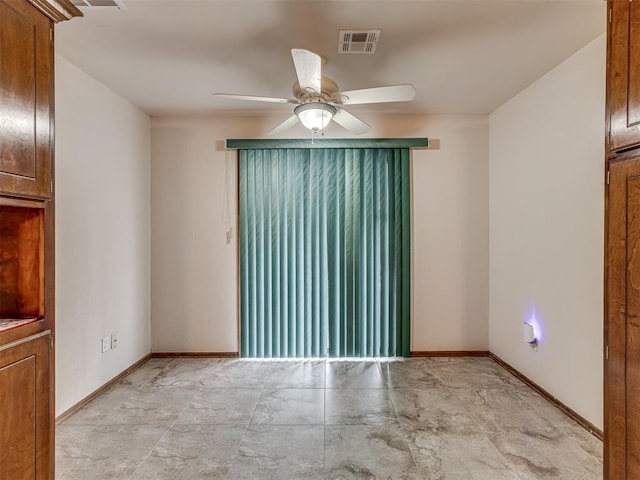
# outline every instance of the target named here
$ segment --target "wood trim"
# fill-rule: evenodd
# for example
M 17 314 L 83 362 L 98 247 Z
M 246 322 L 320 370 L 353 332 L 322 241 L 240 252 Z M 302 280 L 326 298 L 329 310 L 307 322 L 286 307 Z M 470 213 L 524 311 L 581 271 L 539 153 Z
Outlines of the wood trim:
M 607 26 L 606 33 L 607 37 L 606 56 L 605 91 L 605 167 L 608 170 L 608 160 L 612 152 L 611 147 L 611 92 L 611 83 L 612 79 L 611 62 L 612 38 L 612 24 L 613 0 L 607 0 Z
M 69 0 L 27 0 L 33 5 L 41 11 L 54 22 L 58 23 L 64 21 L 69 20 L 74 17 L 82 17 L 83 13 Z
M 46 330 L 30 336 L 20 338 L 10 343 L 5 343 L 7 344 L 0 345 L 0 352 L 10 349 L 23 344 L 51 334 L 51 330 Z
M 239 352 L 153 352 L 151 354 L 151 358 L 239 358 Z
M 490 356 L 490 352 L 482 350 L 472 350 L 468 351 L 412 351 L 410 354 L 411 357 L 486 357 Z
M 29 208 L 44 209 L 45 207 L 45 202 L 41 200 L 34 200 L 23 198 L 12 197 L 4 196 L 0 196 L 0 206 L 17 207 Z
M 60 415 L 56 419 L 56 425 L 62 424 L 65 420 L 88 404 L 102 394 L 108 389 L 139 368 L 151 359 L 152 355 L 149 353 L 116 376 L 94 391 Z
M 603 431 L 590 422 L 551 394 L 509 364 L 493 353 L 489 352 L 489 357 L 506 370 L 542 396 L 551 403 L 558 408 L 584 428 L 600 440 L 604 439 Z
M 603 252 L 603 353 L 602 357 L 603 377 L 603 429 L 606 436 L 603 446 L 603 470 L 605 478 L 608 478 L 610 458 L 609 414 L 610 410 L 608 393 L 609 389 L 609 375 L 607 354 L 609 331 L 608 313 L 609 309 L 609 269 L 610 255 L 609 251 L 610 199 L 610 167 L 615 164 L 610 158 L 610 125 L 609 78 L 610 72 L 609 63 L 611 43 L 610 38 L 610 24 L 608 25 L 607 56 L 607 100 L 606 105 L 607 111 L 606 115 L 607 129 L 605 140 L 605 177 L 604 193 Z M 611 9 L 611 0 L 608 0 L 607 9 Z
M 0 345 L 3 345 L 31 336 L 48 329 L 46 319 L 40 319 L 35 322 L 25 325 L 15 329 L 7 330 L 0 332 Z

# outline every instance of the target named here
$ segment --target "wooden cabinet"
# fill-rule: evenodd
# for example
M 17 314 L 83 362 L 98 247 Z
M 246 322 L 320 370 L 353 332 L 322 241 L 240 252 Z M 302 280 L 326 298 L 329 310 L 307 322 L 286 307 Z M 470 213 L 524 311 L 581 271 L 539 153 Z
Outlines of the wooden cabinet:
M 608 183 L 606 190 L 605 281 L 605 319 L 604 324 L 605 342 L 604 389 L 604 480 L 635 480 L 640 478 L 640 0 L 608 0 L 607 99 L 607 120 L 608 126 L 606 163 Z
M 44 294 L 45 288 L 44 267 L 44 205 L 40 202 L 27 206 L 2 205 L 0 201 L 0 264 L 2 271 L 0 278 L 0 318 L 44 318 L 45 309 Z
M 53 478 L 52 461 L 53 451 L 50 447 L 53 436 L 53 424 L 51 420 L 51 409 L 53 400 L 50 394 L 51 376 L 50 348 L 51 336 L 49 330 L 0 347 L 0 402 L 3 412 L 0 427 L 0 478 L 9 480 L 44 479 Z
M 53 34 L 53 23 L 33 5 L 23 0 L 0 0 L 0 96 L 1 115 L 0 124 L 0 192 L 25 196 L 48 198 L 52 192 L 51 172 L 52 148 L 52 133 L 51 123 L 53 92 L 52 86 L 53 58 L 52 52 Z
M 609 146 L 610 151 L 619 151 L 640 146 L 640 0 L 609 0 L 609 29 L 608 62 L 609 67 L 608 76 Z
M 54 89 L 53 24 L 82 14 L 69 0 L 0 0 L 0 408 L 0 480 L 54 480 L 54 374 L 52 339 L 54 330 L 54 279 L 53 116 Z
M 605 333 L 607 348 L 605 371 L 605 477 L 609 480 L 630 480 L 640 478 L 640 151 L 637 157 L 611 163 L 608 205 L 606 292 Z

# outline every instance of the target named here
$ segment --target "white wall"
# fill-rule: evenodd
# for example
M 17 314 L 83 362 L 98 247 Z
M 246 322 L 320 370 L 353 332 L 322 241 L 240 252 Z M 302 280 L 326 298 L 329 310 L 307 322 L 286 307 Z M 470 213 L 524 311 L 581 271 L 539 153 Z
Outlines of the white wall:
M 440 149 L 413 151 L 413 351 L 490 349 L 592 422 L 602 426 L 602 298 L 604 58 L 605 40 L 603 35 L 487 117 L 479 116 L 362 116 L 376 126 L 368 137 L 426 137 L 440 139 Z M 58 415 L 150 351 L 238 351 L 237 238 L 226 244 L 223 204 L 228 197 L 235 235 L 236 199 L 235 156 L 222 147 L 225 138 L 259 138 L 285 116 L 149 119 L 146 115 L 60 57 L 56 57 L 57 266 L 57 411 Z M 540 329 L 540 349 L 534 352 L 522 340 L 522 322 L 535 313 Z M 120 339 L 118 350 L 100 354 L 100 337 L 116 332 Z M 304 137 L 308 133 L 299 127 L 281 137 Z M 327 137 L 347 136 L 339 127 L 328 128 Z
M 491 114 L 490 123 L 490 350 L 596 425 L 602 428 L 603 248 L 603 177 L 605 90 L 605 58 L 606 38 L 602 35 Z M 522 323 L 534 314 L 539 325 L 540 342 L 538 351 L 532 350 L 523 340 Z
M 150 124 L 148 116 L 61 57 L 56 55 L 56 385 L 56 414 L 60 414 L 150 352 Z M 101 353 L 101 338 L 116 332 L 119 338 L 117 350 Z
M 282 115 L 269 117 L 179 118 L 152 118 L 152 347 L 153 351 L 195 352 L 200 351 L 233 352 L 238 350 L 238 313 L 237 238 L 226 244 L 223 208 L 226 195 L 230 200 L 235 233 L 237 189 L 235 153 L 223 151 L 226 138 L 259 138 L 288 115 L 284 109 Z M 414 278 L 413 351 L 488 349 L 488 118 L 484 116 L 388 116 L 375 118 L 362 114 L 375 127 L 367 137 L 428 137 L 440 139 L 440 150 L 415 150 L 413 166 L 414 215 L 413 222 L 414 250 Z M 300 126 L 281 135 L 288 138 L 305 138 L 309 133 Z M 327 129 L 327 137 L 347 137 L 345 130 L 335 126 Z M 228 191 L 224 188 L 227 162 L 232 166 Z

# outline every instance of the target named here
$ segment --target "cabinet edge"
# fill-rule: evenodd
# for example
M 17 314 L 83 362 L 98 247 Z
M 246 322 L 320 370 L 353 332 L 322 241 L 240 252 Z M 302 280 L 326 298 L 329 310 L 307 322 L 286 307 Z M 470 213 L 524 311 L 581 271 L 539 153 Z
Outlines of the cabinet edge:
M 12 342 L 5 344 L 0 346 L 0 352 L 37 339 L 43 337 L 47 336 L 51 334 L 51 330 L 45 330 L 33 335 L 21 338 Z
M 54 22 L 58 23 L 64 21 L 69 20 L 74 17 L 83 16 L 83 14 L 70 0 L 27 0 L 33 5 L 41 11 Z

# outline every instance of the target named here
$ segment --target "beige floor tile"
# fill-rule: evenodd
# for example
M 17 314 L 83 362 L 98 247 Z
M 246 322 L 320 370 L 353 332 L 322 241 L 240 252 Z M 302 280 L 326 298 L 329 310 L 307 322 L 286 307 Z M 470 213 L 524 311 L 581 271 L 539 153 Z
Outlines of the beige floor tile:
M 489 358 L 453 358 L 403 359 L 391 361 L 265 361 L 205 359 L 153 359 L 57 427 L 56 456 L 56 479 L 61 480 L 151 479 L 194 480 L 204 479 L 235 480 L 333 480 L 389 479 L 400 480 L 602 480 L 602 442 Z

